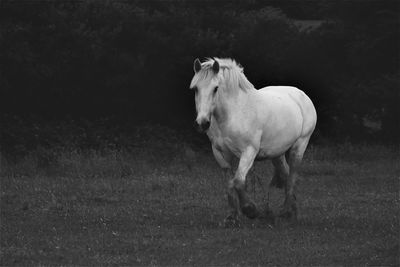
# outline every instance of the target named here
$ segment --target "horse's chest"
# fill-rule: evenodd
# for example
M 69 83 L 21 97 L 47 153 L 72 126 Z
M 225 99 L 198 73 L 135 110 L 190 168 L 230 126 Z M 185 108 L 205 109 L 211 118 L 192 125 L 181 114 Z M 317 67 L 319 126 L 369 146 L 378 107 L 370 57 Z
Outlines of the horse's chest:
M 233 154 L 239 157 L 246 146 L 246 144 L 245 139 L 241 138 L 238 138 L 234 135 L 229 135 L 225 134 L 225 135 L 221 132 L 217 132 L 209 135 L 210 140 L 214 148 L 215 148 L 220 151 L 228 151 Z

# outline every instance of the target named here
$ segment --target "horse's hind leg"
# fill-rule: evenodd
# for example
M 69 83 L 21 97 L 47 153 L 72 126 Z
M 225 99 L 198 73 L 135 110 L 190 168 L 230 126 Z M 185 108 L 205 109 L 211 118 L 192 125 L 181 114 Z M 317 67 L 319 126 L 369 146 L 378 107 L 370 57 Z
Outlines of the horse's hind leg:
M 288 178 L 285 184 L 285 200 L 284 204 L 283 209 L 280 214 L 280 216 L 285 218 L 292 219 L 297 219 L 297 211 L 296 198 L 294 193 L 294 189 L 296 181 L 298 175 L 297 170 L 301 162 L 309 140 L 309 136 L 307 137 L 298 139 L 292 147 L 286 152 L 287 160 L 289 167 L 289 173 Z
M 281 188 L 285 187 L 289 174 L 289 167 L 286 160 L 285 155 L 282 155 L 278 157 L 271 160 L 274 167 L 274 175 L 270 183 L 270 186 L 274 186 L 278 188 Z

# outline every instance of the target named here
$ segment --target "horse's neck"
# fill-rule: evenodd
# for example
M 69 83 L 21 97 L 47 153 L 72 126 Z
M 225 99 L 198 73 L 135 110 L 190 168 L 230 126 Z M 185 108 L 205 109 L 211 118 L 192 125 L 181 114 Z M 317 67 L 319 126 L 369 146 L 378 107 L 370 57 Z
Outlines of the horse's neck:
M 249 93 L 243 91 L 239 89 L 238 91 L 234 92 L 221 92 L 220 96 L 219 94 L 216 108 L 215 117 L 220 124 L 228 120 L 232 117 L 234 117 L 236 112 L 241 112 L 242 108 L 246 105 L 248 101 Z

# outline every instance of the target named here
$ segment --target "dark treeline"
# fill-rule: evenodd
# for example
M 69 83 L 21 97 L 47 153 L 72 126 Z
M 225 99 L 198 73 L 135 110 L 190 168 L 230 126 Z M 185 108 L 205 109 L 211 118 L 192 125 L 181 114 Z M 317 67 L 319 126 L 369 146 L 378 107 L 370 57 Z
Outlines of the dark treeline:
M 37 127 L 33 121 L 88 120 L 112 117 L 114 125 L 122 122 L 134 125 L 145 122 L 190 126 L 194 116 L 194 95 L 188 88 L 193 72 L 193 59 L 213 56 L 234 58 L 244 66 L 246 75 L 257 88 L 269 85 L 294 85 L 305 91 L 316 104 L 319 116 L 318 135 L 330 138 L 366 140 L 370 136 L 394 142 L 399 136 L 400 92 L 399 77 L 399 7 L 397 1 L 256 1 L 84 1 L 4 1 L 0 2 L 0 100 L 2 142 L 16 142 L 17 130 L 26 125 L 33 126 L 23 132 L 26 136 Z

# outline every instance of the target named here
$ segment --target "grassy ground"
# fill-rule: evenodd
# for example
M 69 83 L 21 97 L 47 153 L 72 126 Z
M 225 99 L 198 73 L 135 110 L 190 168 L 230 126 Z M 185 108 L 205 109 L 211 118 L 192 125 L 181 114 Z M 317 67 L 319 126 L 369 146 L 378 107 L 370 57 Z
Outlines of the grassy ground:
M 186 146 L 181 147 L 177 145 L 167 151 L 156 147 L 152 149 L 138 149 L 127 152 L 114 150 L 96 151 L 55 151 L 52 159 L 44 161 L 34 153 L 11 165 L 3 160 L 1 168 L 1 265 L 228 265 L 315 265 L 332 266 L 399 265 L 399 195 L 400 161 L 399 149 L 377 146 L 353 146 L 349 145 L 318 147 L 312 147 L 307 151 L 297 188 L 299 219 L 296 224 L 275 223 L 263 221 L 243 219 L 242 228 L 226 229 L 222 223 L 227 213 L 227 203 L 225 193 L 227 183 L 212 157 L 211 151 L 194 151 Z M 271 163 L 259 162 L 254 172 L 265 177 L 262 189 L 256 182 L 256 188 L 249 187 L 250 195 L 256 199 L 260 206 L 267 206 L 267 198 L 262 196 L 271 177 Z M 274 188 L 270 194 L 268 205 L 276 211 L 283 200 L 283 193 Z

